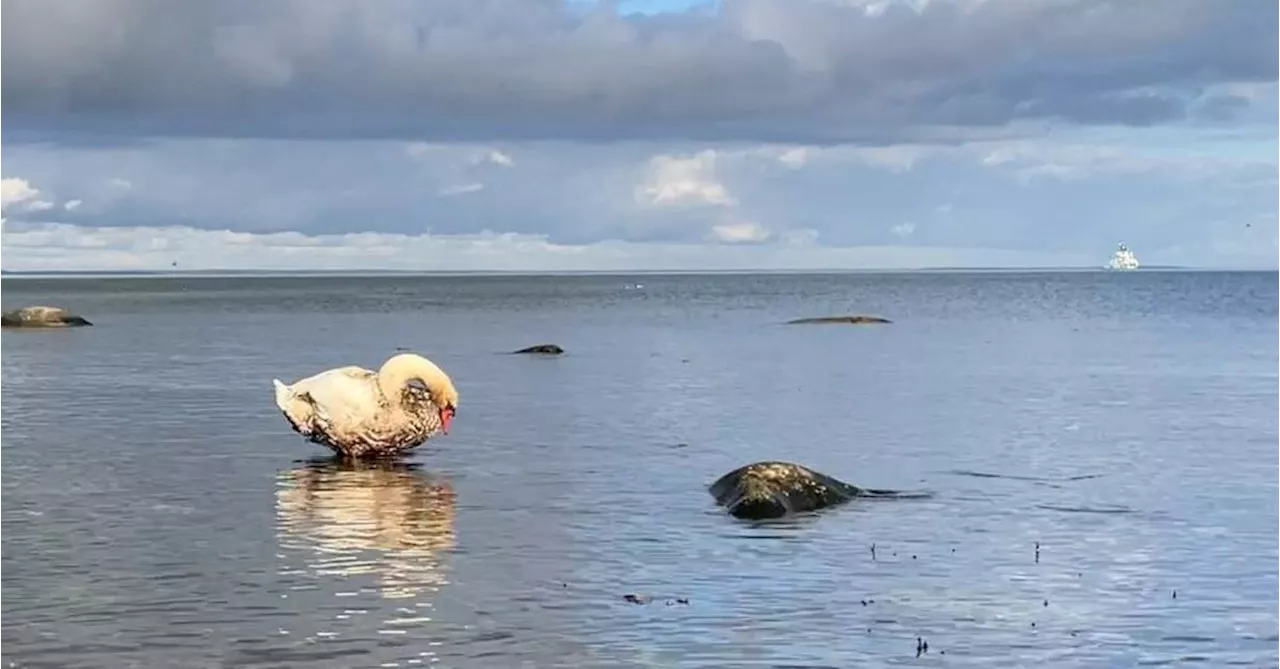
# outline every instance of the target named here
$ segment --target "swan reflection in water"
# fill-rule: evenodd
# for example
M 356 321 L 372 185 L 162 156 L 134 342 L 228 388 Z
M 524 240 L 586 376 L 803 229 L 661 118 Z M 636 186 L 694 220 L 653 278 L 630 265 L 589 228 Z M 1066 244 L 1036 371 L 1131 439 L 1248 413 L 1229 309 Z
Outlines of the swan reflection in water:
M 435 591 L 447 583 L 441 569 L 442 552 L 454 548 L 455 493 L 449 483 L 421 470 L 418 464 L 399 462 L 358 463 L 326 458 L 307 461 L 304 466 L 281 472 L 277 478 L 277 508 L 278 534 L 281 548 L 301 549 L 312 553 L 306 568 L 318 576 L 347 578 L 371 573 L 377 577 L 382 597 L 393 599 L 411 598 L 425 590 Z

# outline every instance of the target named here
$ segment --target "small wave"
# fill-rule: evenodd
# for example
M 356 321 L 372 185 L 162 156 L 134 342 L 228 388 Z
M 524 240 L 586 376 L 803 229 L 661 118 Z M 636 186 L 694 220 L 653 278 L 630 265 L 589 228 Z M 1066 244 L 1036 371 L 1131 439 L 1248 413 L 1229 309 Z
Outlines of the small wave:
M 957 475 L 981 478 L 991 478 L 1017 480 L 1039 482 L 1068 482 L 1099 478 L 1105 474 L 1086 474 L 1063 477 L 1044 477 L 1028 476 L 982 472 L 970 470 L 951 470 L 946 473 Z
M 1041 509 L 1057 511 L 1068 513 L 1114 514 L 1123 514 L 1134 513 L 1133 509 L 1122 506 L 1065 506 L 1041 504 L 1036 506 Z

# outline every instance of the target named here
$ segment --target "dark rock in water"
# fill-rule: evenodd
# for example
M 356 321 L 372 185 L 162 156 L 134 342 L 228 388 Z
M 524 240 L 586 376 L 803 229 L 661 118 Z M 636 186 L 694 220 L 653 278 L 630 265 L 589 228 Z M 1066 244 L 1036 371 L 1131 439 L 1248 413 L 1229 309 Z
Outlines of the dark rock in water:
M 528 354 L 551 355 L 559 355 L 564 353 L 564 349 L 558 345 L 552 344 L 542 344 L 521 349 L 513 352 L 513 354 Z
M 756 520 L 780 518 L 792 514 L 814 511 L 841 504 L 857 497 L 927 497 L 928 493 L 903 493 L 899 491 L 861 488 L 799 465 L 783 462 L 767 461 L 754 463 L 729 472 L 710 485 L 708 489 L 718 504 L 725 507 L 731 515 L 744 519 Z
M 84 318 L 60 308 L 44 306 L 30 306 L 0 314 L 0 326 L 5 327 L 38 328 L 53 328 L 91 326 L 91 322 Z
M 888 319 L 876 316 L 862 315 L 850 315 L 846 316 L 837 316 L 802 318 L 788 321 L 788 324 L 887 324 L 893 322 Z
M 636 594 L 631 593 L 623 595 L 623 600 L 629 603 L 640 605 L 648 604 L 655 601 L 654 597 L 648 595 Z M 688 598 L 682 597 L 664 599 L 667 606 L 678 605 L 688 605 L 690 602 Z

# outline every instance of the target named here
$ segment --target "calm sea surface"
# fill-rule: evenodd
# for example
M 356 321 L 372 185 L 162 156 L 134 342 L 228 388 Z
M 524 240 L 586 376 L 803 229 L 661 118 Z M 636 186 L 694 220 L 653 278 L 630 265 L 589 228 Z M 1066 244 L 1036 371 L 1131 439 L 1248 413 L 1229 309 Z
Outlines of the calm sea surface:
M 3 307 L 53 303 L 85 314 L 95 328 L 3 332 L 3 659 L 5 667 L 817 667 L 821 666 L 1080 667 L 1277 665 L 1277 274 L 1136 272 L 699 276 L 5 279 Z M 345 468 L 293 433 L 273 404 L 271 377 L 289 381 L 344 364 L 375 368 L 400 346 L 424 353 L 453 375 L 462 397 L 453 433 L 427 443 L 401 467 Z M 931 490 L 933 499 L 862 502 L 781 524 L 754 526 L 720 514 L 704 486 L 729 469 L 760 459 L 790 459 L 859 485 Z M 886 326 L 786 326 L 789 318 L 853 312 L 890 316 Z M 569 350 L 554 360 L 502 354 L 544 341 Z M 643 606 L 623 600 L 629 592 L 655 598 Z

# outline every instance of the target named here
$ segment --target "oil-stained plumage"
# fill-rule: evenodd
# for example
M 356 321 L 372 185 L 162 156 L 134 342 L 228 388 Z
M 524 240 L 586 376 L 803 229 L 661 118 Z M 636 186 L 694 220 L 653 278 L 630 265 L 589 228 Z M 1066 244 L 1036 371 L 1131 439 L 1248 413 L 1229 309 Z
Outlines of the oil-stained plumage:
M 313 442 L 325 445 L 341 455 L 355 458 L 397 455 L 413 449 L 438 433 L 447 433 L 458 405 L 458 393 L 448 375 L 430 360 L 412 353 L 402 353 L 389 358 L 377 372 L 354 366 L 332 369 L 287 385 L 273 378 L 276 403 L 294 430 Z
M 764 461 L 750 464 L 727 473 L 709 486 L 708 491 L 733 516 L 744 519 L 758 520 L 780 518 L 792 514 L 813 511 L 841 504 L 857 497 L 879 497 L 886 498 L 927 497 L 928 493 L 908 493 L 892 490 L 861 488 L 796 464 L 776 461 Z

